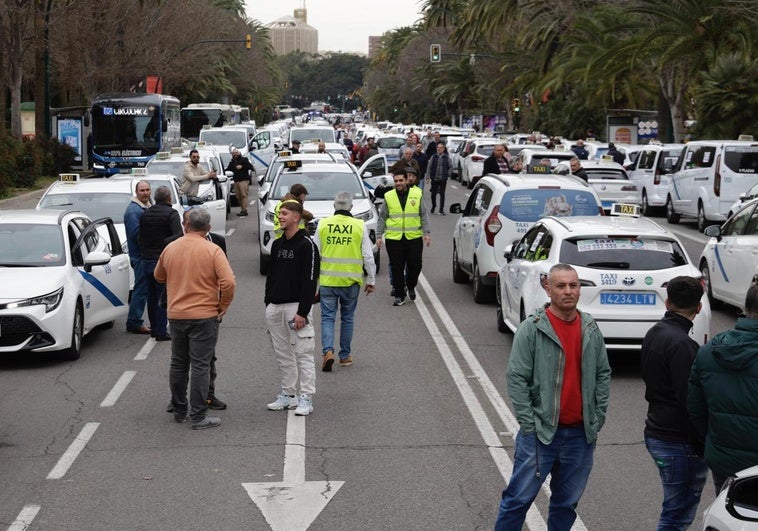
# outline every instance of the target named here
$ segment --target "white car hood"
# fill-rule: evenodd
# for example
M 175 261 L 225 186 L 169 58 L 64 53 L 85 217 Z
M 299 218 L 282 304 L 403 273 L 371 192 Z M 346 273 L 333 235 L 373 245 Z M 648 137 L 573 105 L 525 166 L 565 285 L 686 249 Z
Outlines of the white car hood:
M 60 288 L 64 283 L 63 278 L 65 274 L 66 265 L 57 267 L 0 267 L 0 303 L 7 303 L 48 294 Z

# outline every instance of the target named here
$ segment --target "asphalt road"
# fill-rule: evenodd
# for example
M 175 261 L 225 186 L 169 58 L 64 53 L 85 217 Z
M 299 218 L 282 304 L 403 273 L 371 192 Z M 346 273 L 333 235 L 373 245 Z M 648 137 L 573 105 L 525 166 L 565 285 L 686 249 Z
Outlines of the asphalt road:
M 123 320 L 110 330 L 97 330 L 85 338 L 81 360 L 72 363 L 24 354 L 0 358 L 1 411 L 0 416 L 0 527 L 36 530 L 168 529 L 457 530 L 491 529 L 513 453 L 514 423 L 509 411 L 504 377 L 512 336 L 497 332 L 494 305 L 474 304 L 470 286 L 451 282 L 452 231 L 456 216 L 433 216 L 432 246 L 425 251 L 423 276 L 417 303 L 392 308 L 384 253 L 376 294 L 360 297 L 353 348 L 354 366 L 318 374 L 313 415 L 297 421 L 285 412 L 269 412 L 265 406 L 278 392 L 277 370 L 265 329 L 263 306 L 264 279 L 259 273 L 255 215 L 241 220 L 231 215 L 228 224 L 229 255 L 239 283 L 235 301 L 220 330 L 218 395 L 229 404 L 218 429 L 194 431 L 167 415 L 169 345 L 125 333 Z M 613 374 L 610 411 L 598 444 L 592 476 L 579 506 L 576 529 L 629 531 L 655 528 L 662 493 L 655 466 L 644 448 L 642 432 L 646 407 L 637 354 L 612 355 Z M 675 226 L 695 261 L 706 239 L 691 226 Z M 713 333 L 732 327 L 735 311 L 717 310 L 712 321 Z M 530 529 L 543 529 L 547 513 L 546 495 L 539 495 Z M 465 200 L 466 191 L 453 182 L 448 186 L 448 203 Z M 37 203 L 33 196 L 0 208 L 24 208 Z M 699 512 L 715 497 L 710 483 L 706 486 Z M 262 493 L 256 504 L 248 493 Z M 278 508 L 276 504 L 287 497 L 291 501 Z

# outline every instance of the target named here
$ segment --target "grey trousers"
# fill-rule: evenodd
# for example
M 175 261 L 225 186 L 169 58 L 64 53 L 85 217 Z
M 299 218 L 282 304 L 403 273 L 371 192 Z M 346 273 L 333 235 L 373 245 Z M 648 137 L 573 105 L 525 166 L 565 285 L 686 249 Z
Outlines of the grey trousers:
M 210 363 L 215 351 L 218 334 L 219 321 L 214 317 L 211 318 L 192 320 L 170 319 L 172 342 L 172 349 L 169 378 L 172 405 L 175 413 L 186 412 L 188 408 L 187 395 L 187 385 L 189 380 L 189 411 L 192 422 L 198 422 L 205 418 L 207 409 L 206 402 L 210 381 Z

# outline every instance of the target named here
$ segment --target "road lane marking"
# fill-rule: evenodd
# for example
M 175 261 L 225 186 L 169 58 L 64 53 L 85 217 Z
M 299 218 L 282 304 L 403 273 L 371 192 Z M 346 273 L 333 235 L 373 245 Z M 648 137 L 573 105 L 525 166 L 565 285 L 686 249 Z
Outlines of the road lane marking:
M 230 237 L 236 230 L 236 228 L 230 228 L 226 233 L 226 237 Z
M 41 505 L 32 504 L 24 506 L 19 514 L 12 524 L 7 529 L 7 531 L 26 531 L 29 527 L 41 508 Z
M 88 422 L 82 429 L 80 433 L 71 444 L 66 451 L 60 458 L 55 466 L 48 475 L 46 479 L 61 479 L 66 473 L 80 453 L 88 443 L 99 426 L 100 422 Z
M 419 284 L 430 299 L 430 303 L 435 310 L 440 320 L 450 335 L 473 374 L 479 382 L 482 389 L 501 420 L 508 430 L 509 434 L 514 440 L 519 430 L 519 426 L 515 417 L 511 412 L 498 390 L 481 365 L 459 330 L 423 274 L 419 278 Z M 506 453 L 508 469 L 503 468 L 496 462 L 507 484 L 512 472 L 512 464 Z M 573 531 L 588 531 L 580 517 L 578 516 L 572 528 Z M 551 494 L 550 487 L 550 474 L 542 484 L 542 489 L 549 498 Z M 527 516 L 527 523 L 530 530 L 545 529 L 545 524 L 540 515 L 540 520 L 535 525 L 544 527 L 533 527 Z M 495 431 L 488 419 L 487 421 L 490 427 Z M 431 320 L 424 318 L 425 323 Z M 535 508 L 534 503 L 530 510 Z
M 134 361 L 141 361 L 146 360 L 156 343 L 155 339 L 151 337 L 147 340 L 145 344 L 134 358 Z
M 136 374 L 136 371 L 125 371 L 102 402 L 101 401 L 100 407 L 109 407 L 113 406 Z
M 469 411 L 472 418 L 480 433 L 498 470 L 506 483 L 512 474 L 513 464 L 501 442 L 497 432 L 489 420 L 466 377 L 430 313 L 427 309 L 421 297 L 417 295 L 415 304 L 427 329 L 436 345 L 441 356 Z M 547 529 L 546 523 L 533 503 L 527 512 L 526 521 L 527 527 L 532 531 L 543 531 Z M 430 289 L 425 288 L 425 292 L 431 292 Z

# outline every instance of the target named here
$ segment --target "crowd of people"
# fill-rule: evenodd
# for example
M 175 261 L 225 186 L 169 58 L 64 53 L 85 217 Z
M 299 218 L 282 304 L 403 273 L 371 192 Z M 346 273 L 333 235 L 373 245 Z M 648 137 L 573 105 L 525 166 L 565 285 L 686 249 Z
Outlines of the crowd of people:
M 716 492 L 732 474 L 758 463 L 758 284 L 754 282 L 745 296 L 745 316 L 738 319 L 735 328 L 717 335 L 701 347 L 688 336 L 693 320 L 700 311 L 704 289 L 700 279 L 681 276 L 667 282 L 666 315 L 649 330 L 642 345 L 641 361 L 648 411 L 643 430 L 646 448 L 660 475 L 663 494 L 658 529 L 687 529 L 692 523 L 710 470 Z M 593 317 L 577 308 L 582 288 L 575 268 L 559 263 L 551 268 L 542 285 L 550 302 L 522 322 L 515 333 L 506 372 L 508 392 L 520 428 L 516 440 L 513 472 L 503 492 L 495 527 L 499 531 L 520 529 L 543 482 L 551 475 L 548 529 L 569 530 L 576 519 L 576 510 L 592 469 L 597 439 L 606 419 L 610 394 L 611 370 L 602 334 Z M 233 300 L 236 281 L 221 238 L 210 233 L 210 216 L 201 207 L 187 210 L 182 221 L 171 205 L 169 189 L 160 186 L 151 197 L 150 183 L 140 180 L 124 216 L 135 282 L 126 331 L 150 335 L 157 341 L 171 341 L 169 410 L 179 424 L 191 419 L 193 430 L 220 426 L 220 418 L 208 415 L 208 410 L 227 408 L 215 395 L 215 351 L 219 325 Z M 294 409 L 295 415 L 311 415 L 316 387 L 314 304 L 320 304 L 321 371 L 353 365 L 352 342 L 356 309 L 361 290 L 368 295 L 376 290 L 376 266 L 365 222 L 352 216 L 352 196 L 339 192 L 334 199 L 334 215 L 320 220 L 313 239 L 305 228 L 307 189 L 296 183 L 275 210 L 277 230 L 271 253 L 272 263 L 265 287 L 265 320 L 279 372 L 278 395 L 267 407 L 275 411 Z M 429 213 L 445 213 L 445 186 L 450 168 L 444 144 L 436 133 L 425 148 L 416 136 L 410 136 L 392 170 L 393 184 L 379 210 L 376 244 L 388 251 L 393 307 L 416 300 L 416 289 L 422 266 L 423 247 L 431 244 Z M 485 172 L 512 172 L 504 145 L 498 145 L 484 162 Z M 199 173 L 188 167 L 187 190 L 197 185 Z M 369 138 L 356 157 L 369 158 L 374 144 Z M 431 209 L 426 212 L 423 182 L 430 186 Z M 338 312 L 340 321 L 339 339 L 334 338 Z M 235 156 L 230 165 L 245 169 Z M 142 319 L 146 307 L 150 326 Z

